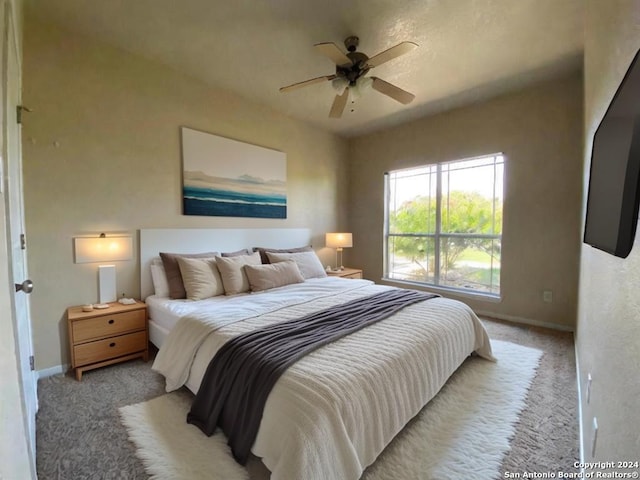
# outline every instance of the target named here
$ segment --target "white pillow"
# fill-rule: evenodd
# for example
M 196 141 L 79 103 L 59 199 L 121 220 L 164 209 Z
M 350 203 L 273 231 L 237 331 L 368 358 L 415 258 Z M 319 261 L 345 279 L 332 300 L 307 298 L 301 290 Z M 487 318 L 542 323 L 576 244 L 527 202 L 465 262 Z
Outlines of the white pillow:
M 283 286 L 297 283 L 301 283 L 305 281 L 296 263 L 292 261 L 285 261 L 271 264 L 251 265 L 245 265 L 244 270 L 250 283 L 250 287 L 253 292 L 257 292 Z
M 305 279 L 326 277 L 326 272 L 317 255 L 313 250 L 308 252 L 285 253 L 265 252 L 271 263 L 293 260 L 297 265 L 302 275 Z
M 155 295 L 161 297 L 169 297 L 169 287 L 165 272 L 164 267 L 161 263 L 157 264 L 152 262 L 150 269 Z
M 233 295 L 250 291 L 250 285 L 246 274 L 243 267 L 246 265 L 261 265 L 260 253 L 256 252 L 250 255 L 227 257 L 216 256 L 216 263 L 220 272 L 226 295 Z
M 215 258 L 196 258 L 178 257 L 177 259 L 186 293 L 187 300 L 200 300 L 211 297 L 224 294 L 224 287 L 217 267 Z

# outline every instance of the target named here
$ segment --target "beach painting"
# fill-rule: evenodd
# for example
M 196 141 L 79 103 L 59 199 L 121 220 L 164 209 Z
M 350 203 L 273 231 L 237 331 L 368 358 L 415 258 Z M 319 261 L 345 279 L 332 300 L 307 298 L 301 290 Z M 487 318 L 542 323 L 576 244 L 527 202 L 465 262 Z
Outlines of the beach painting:
M 286 155 L 282 152 L 182 127 L 181 131 L 183 164 L 183 215 L 272 218 L 277 219 L 286 218 L 287 211 L 286 196 Z

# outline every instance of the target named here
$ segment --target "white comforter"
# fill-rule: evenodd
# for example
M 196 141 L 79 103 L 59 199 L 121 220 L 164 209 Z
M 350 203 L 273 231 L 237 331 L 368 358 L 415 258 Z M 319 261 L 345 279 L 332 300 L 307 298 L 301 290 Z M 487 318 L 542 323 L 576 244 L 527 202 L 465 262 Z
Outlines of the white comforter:
M 462 303 L 441 297 L 407 307 L 397 314 L 319 349 L 308 355 L 287 370 L 274 387 L 266 403 L 259 431 L 252 450 L 271 471 L 273 480 L 357 480 L 407 422 L 434 396 L 466 357 L 474 351 L 485 358 L 492 359 L 490 343 L 486 331 L 470 308 Z M 178 308 L 188 309 L 167 338 L 152 367 L 167 378 L 167 392 L 185 385 L 196 392 L 209 362 L 217 350 L 230 338 L 262 326 L 300 316 L 390 288 L 362 280 L 326 278 L 280 288 L 264 293 L 233 297 L 224 302 L 217 302 L 215 309 L 199 309 L 196 302 Z

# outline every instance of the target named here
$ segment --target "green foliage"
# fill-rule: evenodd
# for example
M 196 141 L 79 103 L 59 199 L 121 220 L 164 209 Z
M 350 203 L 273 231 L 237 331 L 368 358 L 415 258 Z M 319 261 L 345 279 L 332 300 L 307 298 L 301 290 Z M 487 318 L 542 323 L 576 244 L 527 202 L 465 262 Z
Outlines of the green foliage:
M 451 191 L 448 196 L 442 199 L 441 225 L 441 234 L 501 234 L 502 224 L 502 205 L 496 205 L 495 222 L 494 226 L 493 200 L 475 192 Z M 404 203 L 390 215 L 390 233 L 417 234 L 434 234 L 436 229 L 436 202 L 434 198 L 419 196 Z M 494 253 L 491 239 L 480 239 L 453 237 L 444 237 L 440 245 L 443 262 L 442 268 L 449 270 L 454 268 L 456 262 L 464 251 L 468 249 L 479 250 L 490 254 Z M 396 254 L 410 259 L 419 265 L 426 273 L 430 268 L 424 263 L 433 257 L 435 247 L 433 238 L 415 237 L 403 237 L 394 239 L 394 250 Z

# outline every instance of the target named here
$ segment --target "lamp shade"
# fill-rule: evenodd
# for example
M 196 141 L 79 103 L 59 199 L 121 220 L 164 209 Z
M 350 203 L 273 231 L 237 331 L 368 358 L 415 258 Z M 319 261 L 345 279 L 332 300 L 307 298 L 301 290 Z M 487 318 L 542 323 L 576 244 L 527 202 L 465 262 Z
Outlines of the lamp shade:
M 337 77 L 331 82 L 333 88 L 338 95 L 342 95 L 347 87 L 349 86 L 349 80 L 343 77 Z
M 349 87 L 354 99 L 358 99 L 369 92 L 372 88 L 373 83 L 373 79 L 370 77 L 366 77 L 364 76 L 357 79 L 355 86 Z
M 131 260 L 133 256 L 133 244 L 131 236 L 119 236 L 109 237 L 102 235 L 98 237 L 74 237 L 75 263 L 84 263 Z
M 333 248 L 348 248 L 353 246 L 352 233 L 326 233 L 325 239 L 326 247 Z

